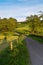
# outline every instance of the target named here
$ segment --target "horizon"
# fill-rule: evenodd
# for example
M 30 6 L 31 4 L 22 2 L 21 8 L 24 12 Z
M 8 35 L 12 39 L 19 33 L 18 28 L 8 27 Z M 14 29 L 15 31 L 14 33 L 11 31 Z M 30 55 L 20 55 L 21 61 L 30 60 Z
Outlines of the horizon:
M 27 0 L 14 0 L 16 1 L 12 0 L 0 0 L 0 17 L 3 18 L 7 18 L 11 17 L 15 18 L 19 21 L 24 21 L 26 18 L 28 16 L 36 14 L 36 15 L 39 14 L 39 11 L 43 11 L 43 0 L 38 1 L 40 0 L 29 0 L 31 1 Z

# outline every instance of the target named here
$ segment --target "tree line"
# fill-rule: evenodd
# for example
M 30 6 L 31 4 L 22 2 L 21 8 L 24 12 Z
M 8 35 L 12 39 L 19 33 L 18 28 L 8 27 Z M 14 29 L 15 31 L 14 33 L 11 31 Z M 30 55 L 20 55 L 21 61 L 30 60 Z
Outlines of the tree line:
M 17 26 L 17 20 L 13 18 L 8 18 L 10 19 L 5 18 L 1 19 L 0 17 L 0 32 L 3 32 L 14 31 L 14 30 Z
M 41 14 L 40 16 L 36 15 L 32 15 L 25 18 L 27 19 L 23 22 L 21 23 L 20 21 L 20 25 L 26 26 L 28 25 L 28 27 L 32 30 L 30 31 L 34 33 L 41 32 L 43 33 L 43 15 Z M 1 19 L 0 17 L 0 32 L 5 32 L 12 31 L 12 32 L 17 28 L 19 24 L 17 20 L 14 18 L 10 17 L 9 19 L 5 18 Z M 25 25 L 23 25 L 23 24 L 24 24 Z M 19 25 L 19 27 L 20 27 L 20 26 Z M 38 30 L 39 30 L 39 31 L 38 32 Z

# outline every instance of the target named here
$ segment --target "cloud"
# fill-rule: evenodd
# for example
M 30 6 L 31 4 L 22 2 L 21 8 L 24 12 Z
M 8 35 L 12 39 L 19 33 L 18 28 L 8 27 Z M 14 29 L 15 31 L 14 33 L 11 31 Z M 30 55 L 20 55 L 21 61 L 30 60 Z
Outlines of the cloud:
M 21 21 L 26 19 L 26 17 L 32 14 L 39 14 L 38 11 L 43 11 L 43 5 L 38 5 L 36 6 L 23 6 L 25 7 L 21 6 L 16 6 L 18 7 L 13 6 L 9 6 L 5 7 L 7 6 L 3 6 L 1 7 L 0 5 L 0 17 L 5 18 L 3 17 L 8 17 L 6 18 L 11 17 L 15 18 L 19 21 Z

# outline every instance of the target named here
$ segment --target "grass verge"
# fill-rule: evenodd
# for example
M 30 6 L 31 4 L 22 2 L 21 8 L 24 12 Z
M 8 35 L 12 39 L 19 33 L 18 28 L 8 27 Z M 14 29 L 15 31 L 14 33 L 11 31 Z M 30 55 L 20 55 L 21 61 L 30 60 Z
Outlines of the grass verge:
M 31 35 L 27 36 L 43 44 L 43 36 Z
M 0 53 L 0 65 L 30 65 L 30 58 L 28 54 L 28 53 L 24 40 L 19 40 L 19 42 L 17 43 L 13 41 L 13 50 L 11 52 L 10 47 L 10 46 Z

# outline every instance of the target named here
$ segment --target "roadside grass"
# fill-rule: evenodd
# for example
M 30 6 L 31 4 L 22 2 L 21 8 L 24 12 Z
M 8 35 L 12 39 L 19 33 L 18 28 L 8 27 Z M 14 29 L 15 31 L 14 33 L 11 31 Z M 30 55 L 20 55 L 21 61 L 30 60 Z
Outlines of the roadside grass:
M 31 35 L 27 36 L 43 44 L 43 36 Z
M 11 52 L 10 47 L 11 46 L 8 47 L 0 53 L 0 65 L 31 65 L 30 60 L 30 56 L 29 58 L 28 52 L 26 46 L 26 44 L 23 38 L 19 38 L 18 44 L 17 41 L 13 40 L 13 50 Z

